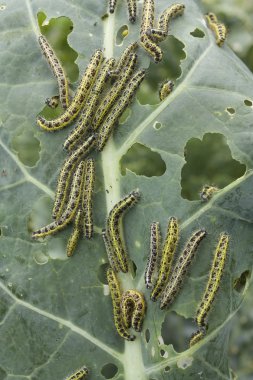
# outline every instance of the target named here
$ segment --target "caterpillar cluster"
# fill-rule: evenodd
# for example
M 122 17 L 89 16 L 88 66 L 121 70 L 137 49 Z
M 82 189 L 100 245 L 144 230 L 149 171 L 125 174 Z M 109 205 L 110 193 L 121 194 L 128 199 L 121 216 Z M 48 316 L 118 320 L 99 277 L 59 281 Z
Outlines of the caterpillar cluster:
M 133 23 L 136 21 L 137 13 L 137 0 L 127 0 L 128 11 L 129 15 L 129 21 Z M 109 11 L 112 15 L 115 11 L 116 5 L 117 4 L 117 0 L 109 0 Z
M 142 326 L 144 320 L 146 308 L 146 302 L 143 294 L 136 290 L 128 290 L 122 293 L 121 290 L 119 281 L 115 272 L 111 266 L 107 270 L 107 280 L 110 291 L 113 307 L 114 324 L 119 335 L 123 338 L 129 341 L 135 340 L 135 335 L 131 335 L 127 329 L 132 328 L 137 332 L 141 332 Z
M 144 279 L 147 288 L 152 288 L 150 299 L 154 302 L 161 297 L 160 308 L 163 309 L 173 302 L 182 284 L 191 263 L 195 255 L 197 248 L 201 241 L 206 235 L 206 231 L 202 229 L 197 231 L 191 236 L 182 252 L 174 265 L 174 257 L 176 250 L 179 237 L 179 225 L 177 220 L 175 217 L 171 217 L 168 222 L 167 233 L 162 249 L 160 249 L 161 236 L 158 222 L 154 222 L 151 224 L 150 245 L 150 252 L 146 267 Z M 156 281 L 152 281 L 156 270 L 158 271 Z
M 95 167 L 94 160 L 87 157 L 93 150 L 101 151 L 112 133 L 113 129 L 119 118 L 132 101 L 135 93 L 145 76 L 145 70 L 136 70 L 137 56 L 135 52 L 138 46 L 136 42 L 128 45 L 117 61 L 113 57 L 105 60 L 102 52 L 99 48 L 93 54 L 74 95 L 71 103 L 65 102 L 66 106 L 64 112 L 54 120 L 48 120 L 41 116 L 37 117 L 37 124 L 43 129 L 51 132 L 60 130 L 71 124 L 78 116 L 79 118 L 76 125 L 64 142 L 63 146 L 68 153 L 59 172 L 55 194 L 54 204 L 52 214 L 53 222 L 33 232 L 32 237 L 36 239 L 52 235 L 66 227 L 72 221 L 75 226 L 67 244 L 67 257 L 73 255 L 82 234 L 89 240 L 93 235 L 93 199 L 95 176 Z M 43 36 L 39 36 L 39 41 L 45 55 L 57 78 L 61 75 L 66 78 L 63 69 L 59 67 L 59 63 L 52 49 Z M 119 262 L 119 268 L 127 272 L 127 263 Z M 107 82 L 110 77 L 118 79 L 108 88 Z M 57 104 L 57 97 L 47 101 L 52 107 Z M 112 235 L 115 247 L 116 244 L 116 235 Z M 64 93 L 68 94 L 66 82 Z M 120 258 L 119 248 L 115 248 Z M 115 223 L 115 228 L 120 228 Z M 118 244 L 122 243 L 119 238 Z M 60 99 L 62 103 L 61 90 Z
M 205 18 L 206 18 L 207 25 L 212 29 L 215 35 L 216 39 L 216 44 L 220 47 L 224 44 L 227 34 L 227 30 L 225 25 L 223 23 L 219 23 L 217 18 L 215 14 L 210 12 L 211 13 L 206 14 Z
M 207 319 L 216 295 L 220 286 L 221 281 L 227 257 L 228 248 L 229 244 L 229 235 L 223 231 L 220 236 L 214 255 L 212 263 L 211 268 L 204 292 L 196 313 L 195 319 L 199 329 L 192 336 L 190 340 L 190 346 L 192 346 L 202 339 L 206 333 L 207 327 Z
M 155 24 L 155 11 L 154 0 L 144 0 L 143 8 L 142 13 L 142 18 L 140 34 L 140 45 L 144 48 L 147 53 L 149 53 L 154 60 L 155 63 L 159 63 L 163 57 L 163 53 L 161 49 L 157 43 L 162 41 L 167 37 L 169 28 L 170 21 L 174 18 L 182 15 L 185 8 L 185 4 L 173 4 L 162 13 Z
M 139 190 L 134 190 L 114 205 L 110 212 L 106 222 L 106 229 L 104 229 L 102 234 L 108 257 L 110 264 L 115 272 L 121 271 L 124 273 L 128 273 L 128 258 L 125 246 L 123 234 L 123 217 L 126 212 L 134 205 L 138 202 L 140 198 L 140 194 Z

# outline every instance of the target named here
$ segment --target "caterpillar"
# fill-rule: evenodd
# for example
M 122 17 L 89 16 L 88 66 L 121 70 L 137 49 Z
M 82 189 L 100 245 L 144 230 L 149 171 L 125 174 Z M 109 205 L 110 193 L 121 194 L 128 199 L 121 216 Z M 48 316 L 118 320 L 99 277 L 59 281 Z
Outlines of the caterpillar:
M 140 35 L 145 35 L 154 25 L 154 11 L 155 13 L 154 6 L 154 0 L 144 0 L 143 6 L 142 17 L 140 33 Z
M 215 296 L 219 288 L 227 256 L 227 252 L 229 243 L 229 236 L 227 233 L 223 232 L 220 236 L 219 240 L 214 256 L 211 269 L 209 275 L 208 281 L 204 293 L 196 314 L 196 321 L 199 327 L 206 327 L 206 320 L 212 304 L 215 298 Z
M 88 374 L 89 372 L 87 367 L 83 366 L 83 367 L 79 369 L 65 379 L 66 380 L 84 380 Z
M 222 46 L 225 41 L 227 33 L 227 30 L 224 24 L 220 23 L 218 23 L 218 20 L 215 14 L 213 13 L 209 13 L 205 16 L 208 25 L 213 31 L 216 37 L 216 44 L 220 47 Z
M 76 127 L 74 129 L 69 135 L 64 144 L 64 148 L 68 150 L 72 150 L 76 145 L 82 137 L 91 127 L 93 117 L 95 112 L 98 105 L 98 100 L 104 88 L 106 81 L 108 78 L 108 73 L 113 67 L 115 63 L 115 58 L 110 58 L 112 59 L 108 59 L 102 67 L 99 73 L 92 89 L 91 90 L 84 109 L 81 114 Z
M 109 0 L 109 11 L 112 15 L 114 13 L 116 6 L 117 0 Z
M 121 309 L 123 321 L 126 327 L 128 328 L 132 327 L 135 331 L 140 332 L 142 328 L 142 325 L 144 320 L 146 308 L 146 302 L 143 294 L 136 290 L 127 290 L 122 294 L 121 301 Z
M 200 196 L 201 200 L 206 201 L 210 200 L 212 198 L 213 194 L 219 190 L 217 187 L 209 185 L 204 185 L 200 193 Z
M 127 255 L 123 243 L 121 236 L 121 230 L 120 226 L 124 213 L 129 210 L 132 206 L 136 204 L 140 198 L 140 194 L 139 190 L 134 190 L 114 205 L 108 216 L 106 226 L 107 224 L 106 232 L 110 240 L 113 250 L 114 254 L 117 258 L 119 264 L 119 268 L 122 272 L 126 273 L 128 270 Z
M 128 8 L 129 17 L 129 21 L 133 23 L 136 21 L 136 17 L 137 9 L 136 0 L 127 0 Z
M 46 58 L 53 73 L 57 80 L 58 84 L 60 101 L 63 109 L 67 109 L 69 106 L 69 94 L 68 81 L 65 74 L 62 66 L 60 62 L 46 38 L 42 35 L 38 36 L 38 41 L 43 53 Z
M 117 80 L 106 94 L 102 100 L 96 111 L 93 121 L 93 130 L 97 130 L 110 110 L 117 100 L 118 99 L 130 78 L 136 65 L 137 58 L 137 54 L 130 54 L 128 65 L 126 66 L 124 70 L 120 70 L 120 74 Z
M 84 171 L 85 165 L 84 161 L 81 161 L 78 166 L 75 172 L 73 177 L 73 181 L 70 194 L 70 198 L 67 205 L 65 210 L 59 219 L 40 229 L 32 233 L 32 238 L 43 238 L 47 236 L 55 233 L 61 230 L 66 227 L 68 223 L 72 220 L 76 213 L 80 200 L 81 193 L 79 188 L 82 188 L 83 184 Z
M 125 339 L 129 341 L 131 341 L 135 340 L 135 336 L 129 334 L 123 322 L 120 304 L 121 304 L 121 292 L 118 280 L 115 273 L 112 268 L 109 267 L 107 270 L 107 278 L 108 284 L 110 291 L 112 300 L 113 308 L 114 321 L 116 329 L 119 335 Z
M 132 55 L 136 50 L 138 47 L 138 43 L 136 42 L 132 42 L 134 43 L 129 44 L 123 52 L 120 57 L 117 63 L 116 67 L 114 71 L 114 74 L 118 75 L 122 73 L 123 75 L 123 70 L 125 73 L 125 71 L 129 66 L 131 59 Z M 136 55 L 135 61 L 137 60 L 137 56 Z
M 198 330 L 193 334 L 192 335 L 190 339 L 190 345 L 189 343 L 190 347 L 191 347 L 200 341 L 206 334 L 206 330 L 202 328 Z
M 74 228 L 72 233 L 68 241 L 67 246 L 67 256 L 69 257 L 73 255 L 75 250 L 78 243 L 79 238 L 81 233 L 81 221 L 83 217 L 83 214 L 81 209 L 80 208 L 77 212 L 77 214 L 75 217 Z
M 159 97 L 161 101 L 162 101 L 173 91 L 174 85 L 173 81 L 169 80 L 169 81 L 166 80 L 161 86 L 161 87 L 159 91 Z
M 71 123 L 77 116 L 84 104 L 88 96 L 90 90 L 95 80 L 103 60 L 103 54 L 101 50 L 96 50 L 91 59 L 84 73 L 84 74 L 70 105 L 65 111 L 64 113 L 57 118 L 53 120 L 46 120 L 44 117 L 40 116 L 37 117 L 37 124 L 43 129 L 47 131 L 55 131 L 60 130 Z
M 156 301 L 160 296 L 165 287 L 170 275 L 171 269 L 172 264 L 177 245 L 179 232 L 179 228 L 177 219 L 174 216 L 169 219 L 166 238 L 163 247 L 161 260 L 160 267 L 157 280 L 151 294 L 151 300 Z
M 157 44 L 153 42 L 150 36 L 146 33 L 147 34 L 142 34 L 140 38 L 140 44 L 153 58 L 155 63 L 159 63 L 162 59 L 163 55 L 163 53 L 161 49 Z
M 206 232 L 204 229 L 200 229 L 191 236 L 186 245 L 182 253 L 178 258 L 173 270 L 173 273 L 171 279 L 163 291 L 161 299 L 160 308 L 163 309 L 169 305 L 173 302 L 183 282 L 184 278 L 195 255 L 197 249 L 202 239 L 206 236 Z
M 82 206 L 84 214 L 84 234 L 87 239 L 91 238 L 93 234 L 93 221 L 92 204 L 93 204 L 92 200 L 94 188 L 95 176 L 95 165 L 94 161 L 91 157 L 90 159 L 87 159 L 84 177 L 84 184 L 83 191 Z
M 58 177 L 55 198 L 52 215 L 53 219 L 59 218 L 62 212 L 66 200 L 69 187 L 69 184 L 71 176 L 75 167 L 78 162 L 84 155 L 88 154 L 94 145 L 96 141 L 96 136 L 97 135 L 93 134 L 72 153 L 64 162 Z
M 114 253 L 110 241 L 109 237 L 107 236 L 106 229 L 103 229 L 102 232 L 102 236 L 106 250 L 108 258 L 109 263 L 115 273 L 119 272 L 119 264 L 117 258 Z
M 152 286 L 152 279 L 155 269 L 159 254 L 160 250 L 161 237 L 160 228 L 159 222 L 152 222 L 150 228 L 150 252 L 145 271 L 144 279 L 147 288 L 151 288 Z
M 50 98 L 47 98 L 45 102 L 47 106 L 53 109 L 57 108 L 59 104 L 59 96 L 54 96 Z
M 143 80 L 145 76 L 145 70 L 139 70 L 132 76 L 117 102 L 112 108 L 110 112 L 105 119 L 98 134 L 97 147 L 98 151 L 102 151 L 104 147 L 112 132 L 114 126 L 117 121 L 124 111 L 129 105 L 132 100 L 135 93 Z

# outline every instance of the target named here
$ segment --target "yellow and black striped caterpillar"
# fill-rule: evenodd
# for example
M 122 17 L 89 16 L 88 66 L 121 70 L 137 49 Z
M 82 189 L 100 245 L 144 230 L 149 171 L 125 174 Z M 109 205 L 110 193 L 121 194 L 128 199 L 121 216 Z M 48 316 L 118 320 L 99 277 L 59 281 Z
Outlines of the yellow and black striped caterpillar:
M 103 59 L 103 55 L 102 51 L 98 49 L 91 58 L 90 62 L 87 67 L 80 83 L 69 107 L 65 111 L 64 113 L 57 118 L 53 120 L 46 120 L 44 117 L 40 116 L 37 117 L 37 124 L 43 129 L 47 131 L 55 131 L 63 129 L 64 127 L 68 125 L 76 118 L 84 104 L 89 94 L 90 90 L 94 83 L 100 67 L 102 63 Z
M 227 30 L 224 24 L 223 23 L 219 23 L 217 18 L 215 14 L 213 13 L 209 13 L 205 16 L 208 25 L 213 31 L 216 37 L 216 44 L 220 47 L 224 44 L 227 34 Z
M 204 185 L 200 193 L 200 196 L 201 200 L 206 201 L 210 200 L 216 191 L 217 192 L 219 190 L 216 186 L 206 185 Z
M 169 80 L 170 81 L 166 80 L 161 86 L 159 92 L 159 97 L 162 102 L 173 90 L 174 86 L 174 85 L 173 81 Z
M 63 109 L 67 109 L 69 105 L 69 92 L 68 81 L 64 72 L 64 70 L 60 62 L 46 38 L 42 35 L 41 34 L 38 38 L 38 40 L 39 44 L 48 62 L 51 69 L 57 80 L 58 84 L 60 101 Z
M 179 233 L 179 228 L 177 219 L 174 217 L 169 218 L 167 233 L 165 241 L 163 247 L 161 259 L 157 280 L 151 294 L 151 301 L 155 301 L 159 298 L 165 287 L 168 281 L 171 271 L 172 264 L 177 245 Z
M 197 248 L 201 241 L 206 235 L 206 230 L 202 229 L 194 233 L 188 241 L 182 253 L 178 258 L 176 263 L 174 267 L 171 279 L 163 291 L 161 299 L 160 308 L 163 309 L 171 304 L 174 300 L 178 292 L 181 287 L 186 274 L 193 259 L 195 255 Z
M 147 288 L 151 288 L 152 286 L 152 281 L 157 262 L 159 255 L 160 250 L 161 238 L 160 227 L 159 222 L 152 222 L 150 228 L 150 252 L 145 271 L 144 280 L 145 278 L 145 283 Z
M 139 190 L 135 190 L 118 202 L 111 210 L 107 219 L 106 228 L 106 233 L 110 241 L 114 256 L 118 263 L 120 270 L 125 273 L 128 271 L 128 267 L 127 254 L 124 246 L 123 239 L 121 235 L 121 228 L 122 218 L 126 211 L 128 211 L 131 207 L 137 203 L 140 198 L 140 194 Z
M 82 198 L 82 206 L 84 217 L 84 236 L 89 239 L 92 237 L 93 233 L 93 197 L 95 178 L 95 165 L 94 160 L 91 158 L 86 160 L 86 164 L 84 178 L 84 184 Z
M 71 234 L 67 244 L 67 256 L 69 257 L 73 255 L 75 250 L 78 243 L 79 238 L 81 234 L 81 230 L 83 215 L 83 213 L 81 209 L 78 209 L 76 216 L 75 215 L 74 228 L 72 234 Z

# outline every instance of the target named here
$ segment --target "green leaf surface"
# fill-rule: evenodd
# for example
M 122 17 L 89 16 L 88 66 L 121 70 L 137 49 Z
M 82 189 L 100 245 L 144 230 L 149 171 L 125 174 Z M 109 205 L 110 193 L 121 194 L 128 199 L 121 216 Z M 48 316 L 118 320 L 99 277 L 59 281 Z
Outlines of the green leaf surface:
M 129 26 L 125 1 L 119 1 L 116 15 L 101 19 L 106 12 L 106 1 L 90 1 L 9 0 L 0 12 L 1 30 L 0 98 L 1 102 L 0 119 L 0 161 L 1 165 L 0 244 L 0 380 L 25 379 L 40 380 L 62 379 L 73 370 L 85 364 L 91 370 L 90 379 L 112 378 L 104 374 L 107 363 L 115 364 L 118 370 L 113 378 L 118 380 L 203 379 L 230 379 L 230 373 L 227 352 L 233 316 L 239 309 L 248 284 L 240 293 L 234 289 L 234 282 L 244 272 L 252 269 L 253 246 L 252 223 L 253 184 L 252 121 L 253 78 L 250 72 L 228 47 L 218 48 L 212 33 L 206 26 L 202 11 L 193 0 L 185 0 L 185 15 L 172 23 L 170 32 L 184 45 L 185 58 L 181 62 L 182 73 L 176 82 L 174 91 L 163 103 L 142 105 L 136 100 L 127 119 L 117 129 L 102 154 L 95 154 L 97 170 L 94 205 L 95 235 L 92 241 L 82 241 L 74 258 L 66 259 L 65 247 L 71 228 L 42 242 L 36 242 L 31 239 L 31 231 L 49 222 L 58 171 L 65 157 L 62 146 L 67 130 L 52 134 L 41 131 L 35 124 L 36 115 L 43 109 L 45 99 L 57 93 L 57 86 L 41 53 L 37 40 L 38 32 L 37 13 L 43 11 L 48 19 L 66 15 L 73 23 L 74 28 L 68 37 L 68 43 L 78 54 L 77 63 L 82 74 L 93 50 L 104 47 L 106 56 L 118 57 L 127 44 L 138 39 L 141 6 L 138 2 L 138 23 Z M 107 213 L 120 197 L 135 188 L 139 188 L 142 194 L 141 202 L 125 216 L 125 237 L 129 253 L 136 266 L 136 276 L 121 275 L 123 288 L 137 288 L 145 293 L 148 305 L 143 331 L 134 342 L 125 342 L 117 335 L 112 318 L 112 307 L 104 275 L 107 259 L 101 236 Z M 149 249 L 149 224 L 155 220 L 160 221 L 164 236 L 168 218 L 172 215 L 178 216 L 181 227 L 179 248 L 183 247 L 189 235 L 198 228 L 205 227 L 209 236 L 203 241 L 185 284 L 176 301 L 169 310 L 163 311 L 149 300 L 149 292 L 145 290 L 143 276 Z M 246 173 L 221 189 L 208 204 L 181 197 L 181 171 L 185 164 L 185 146 L 192 137 L 202 140 L 206 132 L 223 135 L 233 157 L 247 168 Z M 206 282 L 212 256 L 219 234 L 225 230 L 231 235 L 229 258 L 218 296 L 209 318 L 208 334 L 198 345 L 178 351 L 168 342 L 172 336 L 181 336 L 183 327 L 176 329 L 165 320 L 174 312 L 186 319 L 193 318 Z M 160 154 L 167 168 L 162 175 L 149 177 L 128 171 L 122 176 L 120 169 L 120 160 L 135 143 L 141 144 Z M 118 30 L 127 24 L 130 32 L 120 45 L 115 43 Z M 146 67 L 149 79 L 149 57 L 139 48 L 141 66 Z M 155 10 L 159 15 L 171 2 L 159 0 Z M 196 38 L 191 33 L 197 28 L 204 32 L 204 38 Z M 170 58 L 170 52 L 165 41 L 162 45 L 165 57 Z M 192 334 L 186 329 L 186 338 Z M 232 107 L 235 113 L 227 112 Z

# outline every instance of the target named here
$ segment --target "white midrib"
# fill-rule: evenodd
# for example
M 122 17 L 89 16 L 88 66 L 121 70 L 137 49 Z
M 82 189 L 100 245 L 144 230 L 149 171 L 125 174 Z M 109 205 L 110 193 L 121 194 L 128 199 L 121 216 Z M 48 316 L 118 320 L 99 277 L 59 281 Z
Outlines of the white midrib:
M 103 171 L 105 188 L 107 213 L 109 212 L 113 205 L 120 200 L 120 178 L 119 163 L 117 157 L 117 152 L 112 138 L 110 138 L 102 153 L 102 167 Z M 141 342 L 138 336 L 134 342 L 125 341 L 125 349 L 122 358 L 122 364 L 124 368 L 124 380 L 148 380 L 145 371 L 141 349 Z M 114 15 L 110 15 L 104 22 L 104 42 L 105 56 L 108 58 L 113 57 L 114 37 L 114 27 L 115 19 Z M 126 274 L 123 279 L 122 288 L 125 289 L 129 289 L 134 288 L 133 280 L 130 274 Z

